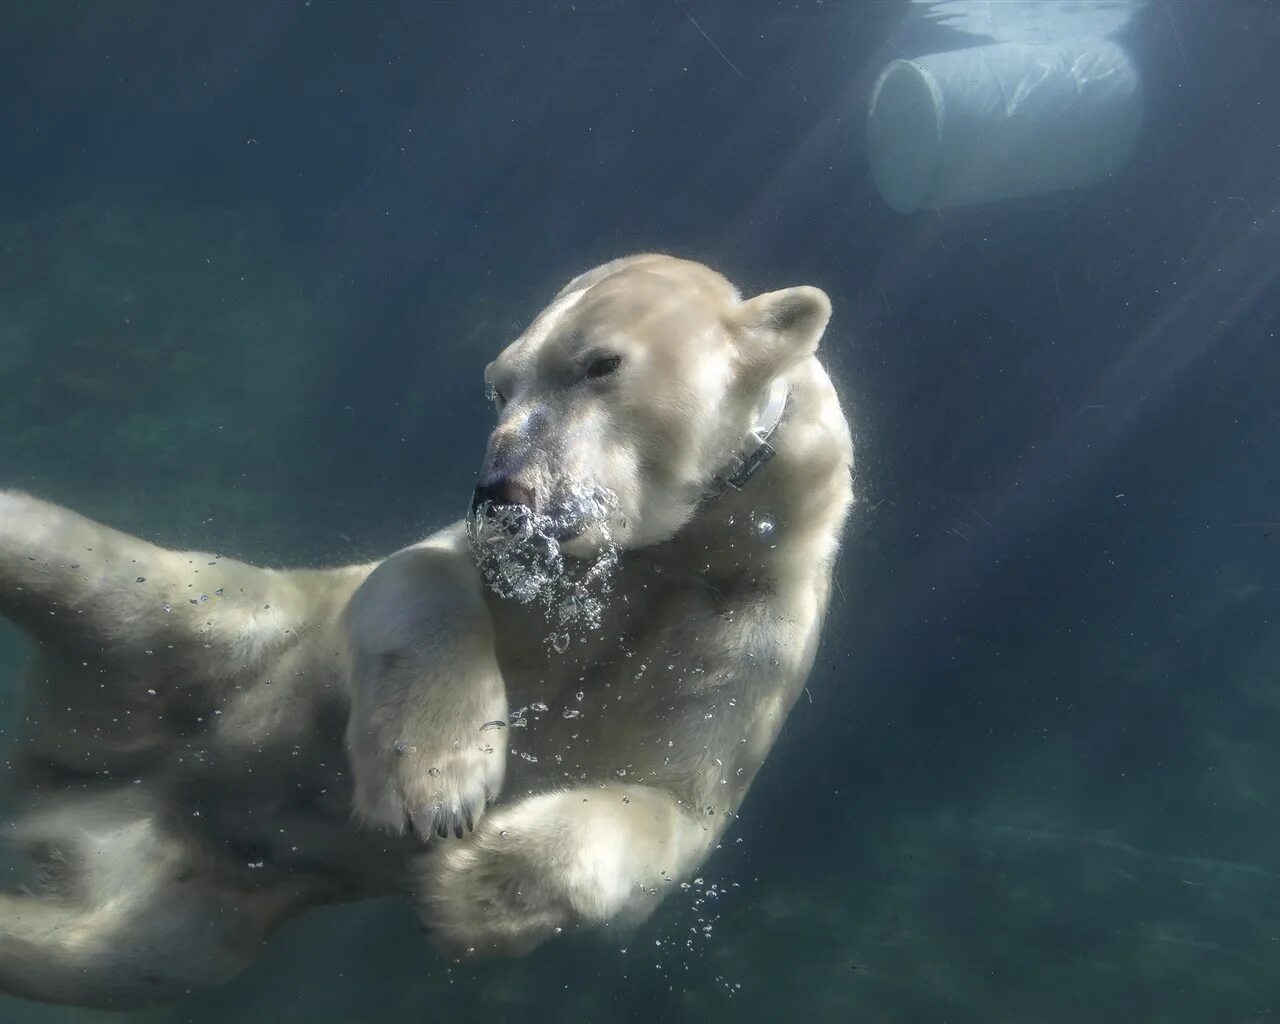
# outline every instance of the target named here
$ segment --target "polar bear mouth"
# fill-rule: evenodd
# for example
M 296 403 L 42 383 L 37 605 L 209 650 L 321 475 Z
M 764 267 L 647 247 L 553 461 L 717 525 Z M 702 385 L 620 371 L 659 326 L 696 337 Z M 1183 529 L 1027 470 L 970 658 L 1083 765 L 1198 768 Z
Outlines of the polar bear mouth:
M 550 512 L 540 512 L 523 505 L 480 505 L 467 520 L 467 532 L 475 561 L 490 589 L 499 596 L 523 604 L 541 604 L 553 632 L 547 641 L 561 650 L 571 628 L 599 629 L 618 558 L 618 548 L 611 538 L 610 526 L 615 517 L 618 499 L 609 491 L 594 489 L 573 494 Z M 561 546 L 589 533 L 599 536 L 588 557 L 566 557 Z
M 593 527 L 606 534 L 618 506 L 617 497 L 602 487 L 570 494 L 547 511 L 538 511 L 525 504 L 497 504 L 490 501 L 483 502 L 473 509 L 468 522 L 473 541 L 479 536 L 483 542 L 497 543 L 503 536 L 514 543 L 544 546 L 551 542 L 565 544 L 582 536 Z

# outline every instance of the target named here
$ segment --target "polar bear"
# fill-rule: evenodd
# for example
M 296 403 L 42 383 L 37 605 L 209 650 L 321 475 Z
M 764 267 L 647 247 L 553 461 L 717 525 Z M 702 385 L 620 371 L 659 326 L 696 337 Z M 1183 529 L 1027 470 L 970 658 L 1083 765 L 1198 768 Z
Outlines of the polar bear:
M 639 922 L 713 850 L 766 756 L 813 663 L 851 494 L 852 441 L 833 386 L 814 355 L 831 310 L 821 290 L 798 286 L 744 300 L 724 277 L 700 264 L 651 253 L 615 260 L 575 278 L 485 372 L 497 414 L 469 514 L 459 523 L 377 563 L 326 570 L 259 569 L 216 554 L 168 551 L 22 493 L 0 492 L 0 610 L 35 640 L 19 778 L 25 803 L 10 829 L 34 867 L 30 886 L 0 895 L 0 987 L 29 998 L 107 1008 L 139 1007 L 222 981 L 241 969 L 276 923 L 315 904 L 408 890 L 417 900 L 428 928 L 449 955 L 526 952 L 560 931 Z

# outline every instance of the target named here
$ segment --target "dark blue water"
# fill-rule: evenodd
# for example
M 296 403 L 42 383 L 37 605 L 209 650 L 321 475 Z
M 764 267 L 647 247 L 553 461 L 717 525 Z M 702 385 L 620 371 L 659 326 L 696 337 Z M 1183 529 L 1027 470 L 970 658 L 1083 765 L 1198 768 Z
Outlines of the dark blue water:
M 450 968 L 431 953 L 406 902 L 319 911 L 285 928 L 248 972 L 223 990 L 125 1020 L 215 1022 L 814 1020 L 884 1022 L 1258 1022 L 1280 1017 L 1280 80 L 1280 15 L 1267 3 L 1156 3 L 1121 36 L 1144 80 L 1147 118 L 1135 159 L 1109 182 L 1076 192 L 906 217 L 887 208 L 869 180 L 863 138 L 869 87 L 888 59 L 957 43 L 949 30 L 910 28 L 905 4 L 681 3 L 6 4 L 0 54 L 0 479 L 165 543 L 198 544 L 268 563 L 323 564 L 377 556 L 462 512 L 491 420 L 479 378 L 484 365 L 571 275 L 615 255 L 654 248 L 711 262 L 750 292 L 803 282 L 827 289 L 837 310 L 824 349 L 857 432 L 859 499 L 819 667 L 706 880 L 725 887 L 712 939 L 686 952 L 693 900 L 676 896 L 623 954 L 618 942 L 564 942 L 522 962 Z M 0 999 L 3 1021 L 88 1021 L 100 1015 Z M 15 632 L 0 633 L 0 673 L 12 680 L 25 653 Z

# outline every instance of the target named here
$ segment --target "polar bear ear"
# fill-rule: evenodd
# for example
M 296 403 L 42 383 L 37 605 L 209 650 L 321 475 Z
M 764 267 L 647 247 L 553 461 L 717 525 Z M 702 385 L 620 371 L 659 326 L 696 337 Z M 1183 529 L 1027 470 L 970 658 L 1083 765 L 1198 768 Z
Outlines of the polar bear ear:
M 832 311 L 830 300 L 822 290 L 809 286 L 800 286 L 762 294 L 741 303 L 733 313 L 733 321 L 746 364 L 770 377 L 782 372 L 815 353 Z

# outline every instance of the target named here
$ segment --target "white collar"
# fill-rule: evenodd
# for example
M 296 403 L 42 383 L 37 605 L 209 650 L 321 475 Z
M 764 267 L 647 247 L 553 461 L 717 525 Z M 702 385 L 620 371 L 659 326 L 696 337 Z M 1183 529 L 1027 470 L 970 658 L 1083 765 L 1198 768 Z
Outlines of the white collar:
M 730 475 L 720 480 L 718 490 L 723 490 L 726 485 L 740 491 L 755 473 L 777 453 L 769 442 L 776 431 L 784 413 L 789 393 L 788 383 L 779 376 L 773 380 L 765 397 L 753 415 L 751 424 L 736 455 Z

